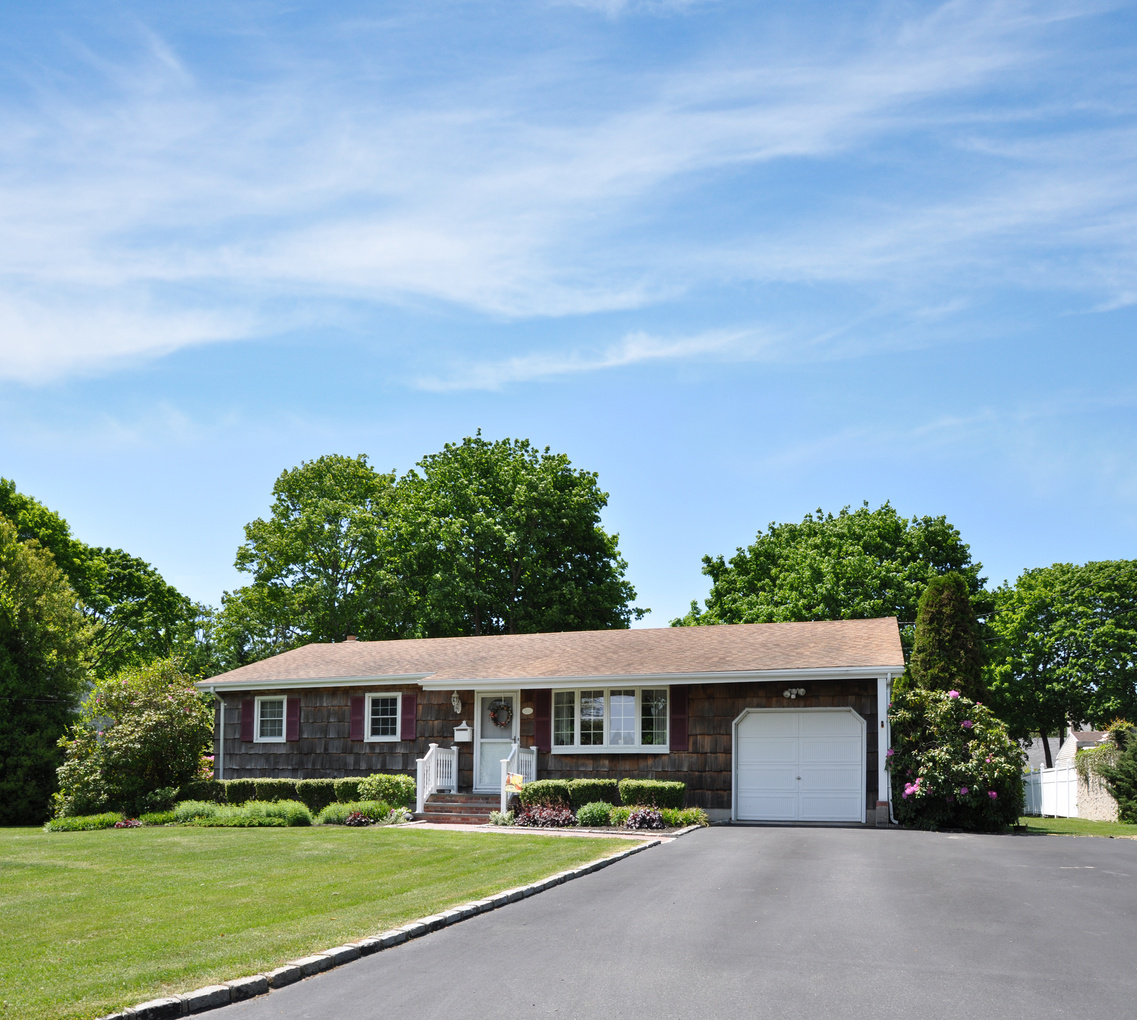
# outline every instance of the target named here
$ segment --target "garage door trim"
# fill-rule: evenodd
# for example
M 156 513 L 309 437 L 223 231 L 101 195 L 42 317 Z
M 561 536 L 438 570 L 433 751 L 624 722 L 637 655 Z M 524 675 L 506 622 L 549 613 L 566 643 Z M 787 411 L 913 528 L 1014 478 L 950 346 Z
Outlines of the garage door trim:
M 861 736 L 861 749 L 859 775 L 860 781 L 860 820 L 863 824 L 866 820 L 867 774 L 867 721 L 851 707 L 754 708 L 745 708 L 732 723 L 731 762 L 731 819 L 738 821 L 738 732 L 740 723 L 752 714 L 807 714 L 826 713 L 830 714 L 843 713 L 851 714 L 859 724 Z

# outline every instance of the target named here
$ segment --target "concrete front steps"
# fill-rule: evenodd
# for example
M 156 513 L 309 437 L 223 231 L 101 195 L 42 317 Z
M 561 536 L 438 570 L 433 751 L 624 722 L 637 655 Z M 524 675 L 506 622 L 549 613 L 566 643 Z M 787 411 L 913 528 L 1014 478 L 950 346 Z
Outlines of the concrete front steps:
M 500 809 L 500 796 L 491 794 L 457 793 L 435 793 L 426 802 L 423 813 L 417 817 L 427 822 L 442 824 L 485 824 L 489 822 L 490 812 Z

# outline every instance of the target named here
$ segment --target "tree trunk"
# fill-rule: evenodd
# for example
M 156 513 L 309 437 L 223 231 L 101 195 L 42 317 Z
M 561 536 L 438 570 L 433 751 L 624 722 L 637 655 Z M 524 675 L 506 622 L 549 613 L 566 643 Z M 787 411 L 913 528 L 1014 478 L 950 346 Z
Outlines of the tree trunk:
M 1045 767 L 1049 769 L 1053 767 L 1053 761 L 1050 748 L 1049 740 L 1047 736 L 1044 732 L 1040 732 L 1040 737 L 1042 741 L 1044 752 L 1044 759 Z

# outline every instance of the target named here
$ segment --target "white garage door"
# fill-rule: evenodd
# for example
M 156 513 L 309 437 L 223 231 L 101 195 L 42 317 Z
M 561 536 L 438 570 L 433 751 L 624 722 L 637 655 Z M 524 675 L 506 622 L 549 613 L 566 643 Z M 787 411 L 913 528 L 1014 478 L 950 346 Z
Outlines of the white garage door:
M 751 711 L 737 725 L 735 748 L 736 817 L 740 820 L 771 821 L 864 821 L 865 806 L 865 727 L 862 719 L 850 711 L 805 710 L 797 711 Z

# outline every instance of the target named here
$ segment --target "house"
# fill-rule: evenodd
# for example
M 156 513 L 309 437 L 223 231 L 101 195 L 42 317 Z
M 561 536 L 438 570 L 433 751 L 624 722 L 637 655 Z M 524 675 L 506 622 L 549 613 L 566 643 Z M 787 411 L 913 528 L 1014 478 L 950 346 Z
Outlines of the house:
M 704 807 L 714 820 L 887 822 L 889 786 L 884 768 L 888 739 L 885 709 L 892 681 L 904 668 L 897 620 L 884 619 L 484 636 L 308 645 L 198 683 L 216 696 L 216 759 L 219 777 L 333 777 L 381 772 L 420 773 L 420 795 L 439 789 L 498 794 L 507 771 L 533 778 L 645 777 L 686 782 L 688 804 Z

